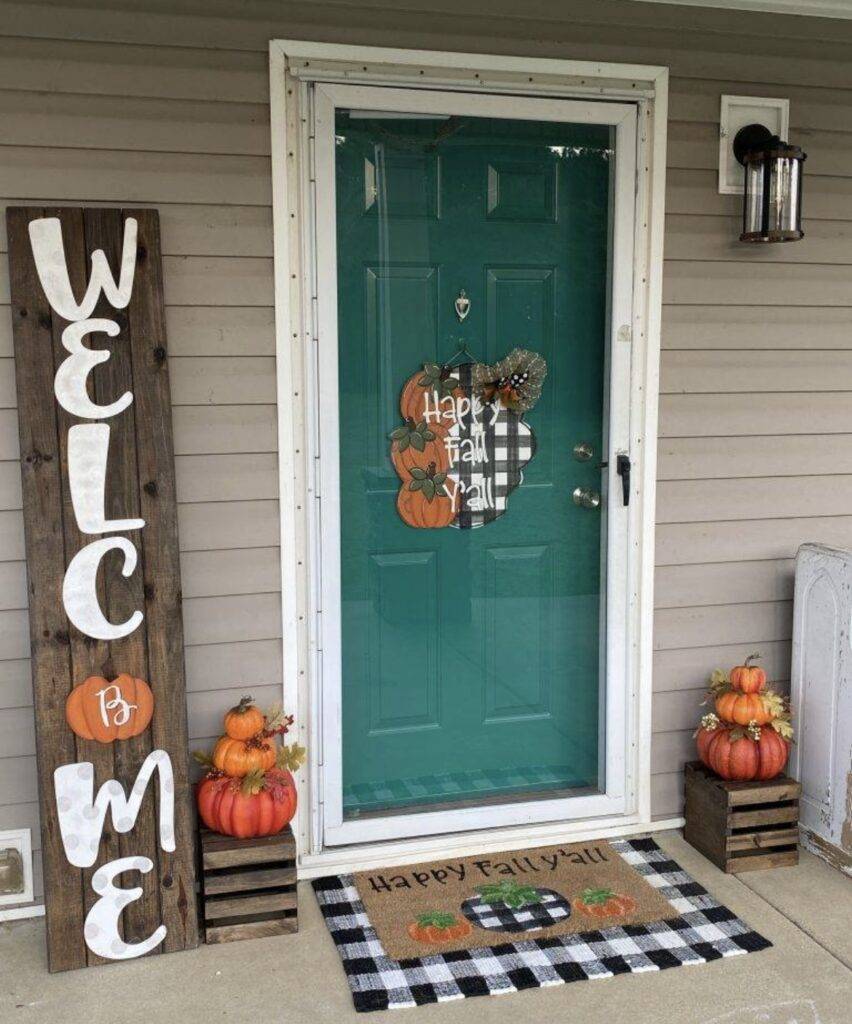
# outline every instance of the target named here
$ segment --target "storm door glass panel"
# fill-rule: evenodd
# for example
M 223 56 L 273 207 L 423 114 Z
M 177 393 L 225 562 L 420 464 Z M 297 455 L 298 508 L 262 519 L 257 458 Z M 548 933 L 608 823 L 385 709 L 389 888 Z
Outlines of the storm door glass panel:
M 336 116 L 336 161 L 341 525 L 343 817 L 602 790 L 601 667 L 603 511 L 573 503 L 574 487 L 600 490 L 603 453 L 609 219 L 613 134 L 607 126 L 466 117 L 409 116 L 340 109 Z M 524 419 L 535 435 L 535 450 L 501 515 L 475 528 L 416 528 L 403 521 L 396 506 L 401 481 L 391 461 L 391 434 L 404 424 L 399 399 L 405 382 L 426 365 L 495 363 L 517 347 L 539 352 L 548 365 L 541 397 Z M 583 462 L 572 453 L 582 443 L 591 455 Z

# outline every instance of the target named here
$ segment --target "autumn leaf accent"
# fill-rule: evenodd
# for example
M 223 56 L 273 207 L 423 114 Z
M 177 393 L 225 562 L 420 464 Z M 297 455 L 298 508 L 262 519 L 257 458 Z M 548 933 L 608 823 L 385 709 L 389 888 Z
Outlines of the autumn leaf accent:
M 247 796 L 254 796 L 261 792 L 265 787 L 265 774 L 257 768 L 243 777 L 240 786 L 242 793 Z
M 269 738 L 276 735 L 283 735 L 287 733 L 294 720 L 293 715 L 285 715 L 280 704 L 274 704 L 265 714 L 265 726 L 261 735 L 266 738 Z
M 489 883 L 476 887 L 477 892 L 485 903 L 492 905 L 500 902 L 512 909 L 518 909 L 524 906 L 538 904 L 543 900 L 539 891 L 534 886 L 521 884 L 507 879 L 499 883 Z
M 421 491 L 428 502 L 432 502 L 435 496 L 449 497 L 444 486 L 447 474 L 443 472 L 436 472 L 437 467 L 435 462 L 430 462 L 427 469 L 413 467 L 410 472 L 412 478 L 408 485 L 409 491 Z
M 766 690 L 759 695 L 766 711 L 774 718 L 781 716 L 785 713 L 786 707 L 786 701 L 781 695 L 771 690 Z
M 396 442 L 398 451 L 403 452 L 410 447 L 419 452 L 424 452 L 426 443 L 435 440 L 436 434 L 428 428 L 425 419 L 417 423 L 409 417 L 404 425 L 394 430 L 390 435 L 391 440 Z
M 283 745 L 278 751 L 276 757 L 276 765 L 278 769 L 284 770 L 295 771 L 299 769 L 306 759 L 306 749 L 295 742 L 289 745 Z
M 457 922 L 457 918 L 454 914 L 438 911 L 428 911 L 417 916 L 416 920 L 418 925 L 422 928 L 434 927 L 441 929 L 446 929 L 451 927 Z
M 731 688 L 730 678 L 727 672 L 720 669 L 716 669 L 711 673 L 709 681 L 709 689 L 714 698 L 715 697 Z
M 211 771 L 216 770 L 211 756 L 209 752 L 201 750 L 197 750 L 192 753 L 193 760 L 201 766 Z
M 417 382 L 420 387 L 436 391 L 440 400 L 453 395 L 453 391 L 460 386 L 459 380 L 451 376 L 451 367 L 443 366 L 432 363 L 424 363 L 423 368 L 424 372 Z
M 784 739 L 789 742 L 793 742 L 794 732 L 791 721 L 791 716 L 789 710 L 786 710 L 771 721 L 770 726 Z

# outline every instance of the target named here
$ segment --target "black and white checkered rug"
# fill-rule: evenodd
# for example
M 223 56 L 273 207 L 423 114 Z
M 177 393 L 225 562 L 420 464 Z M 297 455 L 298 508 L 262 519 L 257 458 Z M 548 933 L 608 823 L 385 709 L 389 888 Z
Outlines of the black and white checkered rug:
M 548 938 L 540 938 L 404 960 L 392 960 L 385 953 L 361 901 L 351 875 L 325 877 L 312 882 L 326 924 L 336 944 L 358 1012 L 391 1009 L 483 995 L 497 995 L 531 988 L 697 964 L 765 949 L 772 944 L 716 900 L 650 839 L 613 840 L 609 844 L 672 905 L 672 917 L 667 920 Z

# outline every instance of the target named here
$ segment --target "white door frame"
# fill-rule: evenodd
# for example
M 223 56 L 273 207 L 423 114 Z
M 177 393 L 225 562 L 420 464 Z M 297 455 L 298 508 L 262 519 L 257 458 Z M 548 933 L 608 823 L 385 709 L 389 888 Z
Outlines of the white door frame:
M 650 825 L 651 654 L 653 591 L 653 544 L 665 158 L 668 75 L 665 68 L 275 41 L 270 52 L 281 520 L 284 695 L 287 706 L 296 710 L 300 740 L 309 745 L 310 762 L 299 778 L 300 808 L 296 823 L 301 876 L 415 860 L 434 855 L 511 849 L 532 843 L 628 833 Z M 627 645 L 624 658 L 625 738 L 623 748 L 628 788 L 609 805 L 590 804 L 582 819 L 540 821 L 510 814 L 500 826 L 483 830 L 483 820 L 456 824 L 457 832 L 429 838 L 414 837 L 411 830 L 395 828 L 393 840 L 377 832 L 340 833 L 336 839 L 353 845 L 331 848 L 324 839 L 323 817 L 328 811 L 320 779 L 330 751 L 340 747 L 339 729 L 320 727 L 333 719 L 322 706 L 326 630 L 322 623 L 323 596 L 320 581 L 329 578 L 329 547 L 322 545 L 320 509 L 327 481 L 327 465 L 319 472 L 316 380 L 321 347 L 317 311 L 317 228 L 311 202 L 317 172 L 309 82 L 406 86 L 414 103 L 430 102 L 417 88 L 458 93 L 453 102 L 464 106 L 472 92 L 486 110 L 496 94 L 504 117 L 507 95 L 536 96 L 559 103 L 580 97 L 630 102 L 639 114 L 631 331 L 622 331 L 620 344 L 631 345 L 630 398 L 622 410 L 629 419 L 629 447 L 634 466 L 632 499 L 628 509 L 629 553 L 626 584 Z M 333 98 L 333 87 L 321 86 L 323 96 Z M 376 102 L 356 104 L 376 108 Z

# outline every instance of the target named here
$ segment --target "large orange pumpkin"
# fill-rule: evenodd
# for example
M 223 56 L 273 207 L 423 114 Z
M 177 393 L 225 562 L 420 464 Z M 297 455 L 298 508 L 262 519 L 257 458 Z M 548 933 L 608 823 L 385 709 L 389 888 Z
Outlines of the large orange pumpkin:
M 758 739 L 754 739 L 738 730 L 721 727 L 712 731 L 711 738 L 705 749 L 704 763 L 724 779 L 734 781 L 768 780 L 777 776 L 785 766 L 789 751 L 789 744 L 772 728 L 761 728 Z
M 730 682 L 735 689 L 745 693 L 758 693 L 766 683 L 766 672 L 760 667 L 751 663 L 761 656 L 753 653 L 746 659 L 744 664 L 733 668 L 730 673 Z
M 256 735 L 264 729 L 266 722 L 264 714 L 254 704 L 250 696 L 241 698 L 239 704 L 230 709 L 225 715 L 223 722 L 226 734 L 233 739 L 246 740 Z
M 451 403 L 445 400 L 451 397 L 456 399 L 464 397 L 464 390 L 458 385 L 458 381 L 451 377 L 449 368 L 441 367 L 436 364 L 424 364 L 423 369 L 418 371 L 407 380 L 400 394 L 400 411 L 404 419 L 411 419 L 418 422 L 424 419 L 426 408 L 426 394 L 430 393 L 430 405 L 441 403 L 441 409 L 448 414 L 452 413 Z
M 212 756 L 213 763 L 217 769 L 234 778 L 241 778 L 254 771 L 266 772 L 275 766 L 276 756 L 274 744 L 268 739 L 261 737 L 253 737 L 247 740 L 235 739 L 229 736 L 221 736 L 216 744 Z
M 243 781 L 226 777 L 207 777 L 197 787 L 197 801 L 200 818 L 208 828 L 218 833 L 239 838 L 251 838 L 277 834 L 289 823 L 295 813 L 297 802 L 295 783 L 289 771 L 276 769 Z
M 766 706 L 761 696 L 756 693 L 745 693 L 735 690 L 731 690 L 722 693 L 716 698 L 715 705 L 716 712 L 723 721 L 745 726 L 754 721 L 758 725 L 764 725 L 771 721 L 773 716 Z
M 447 431 L 445 427 L 437 423 L 428 425 L 422 419 L 418 424 L 409 418 L 406 423 L 392 433 L 391 460 L 401 480 L 407 482 L 411 480 L 411 469 L 416 468 L 425 469 L 431 464 L 436 465 L 436 471 L 446 473 L 450 468 L 450 454 L 445 442 Z
M 150 687 L 144 680 L 122 673 L 111 682 L 101 676 L 90 676 L 72 690 L 67 699 L 65 709 L 67 723 L 74 733 L 82 739 L 108 744 L 118 740 L 125 740 L 143 733 L 150 723 L 153 714 L 154 700 Z
M 427 469 L 418 471 L 425 474 L 425 481 L 432 483 L 430 487 L 411 490 L 412 485 L 423 482 L 414 478 L 410 483 L 404 483 L 398 492 L 397 507 L 401 518 L 409 525 L 416 528 L 441 528 L 449 526 L 455 517 L 454 502 L 443 487 L 442 474 L 436 474 L 434 464 Z

